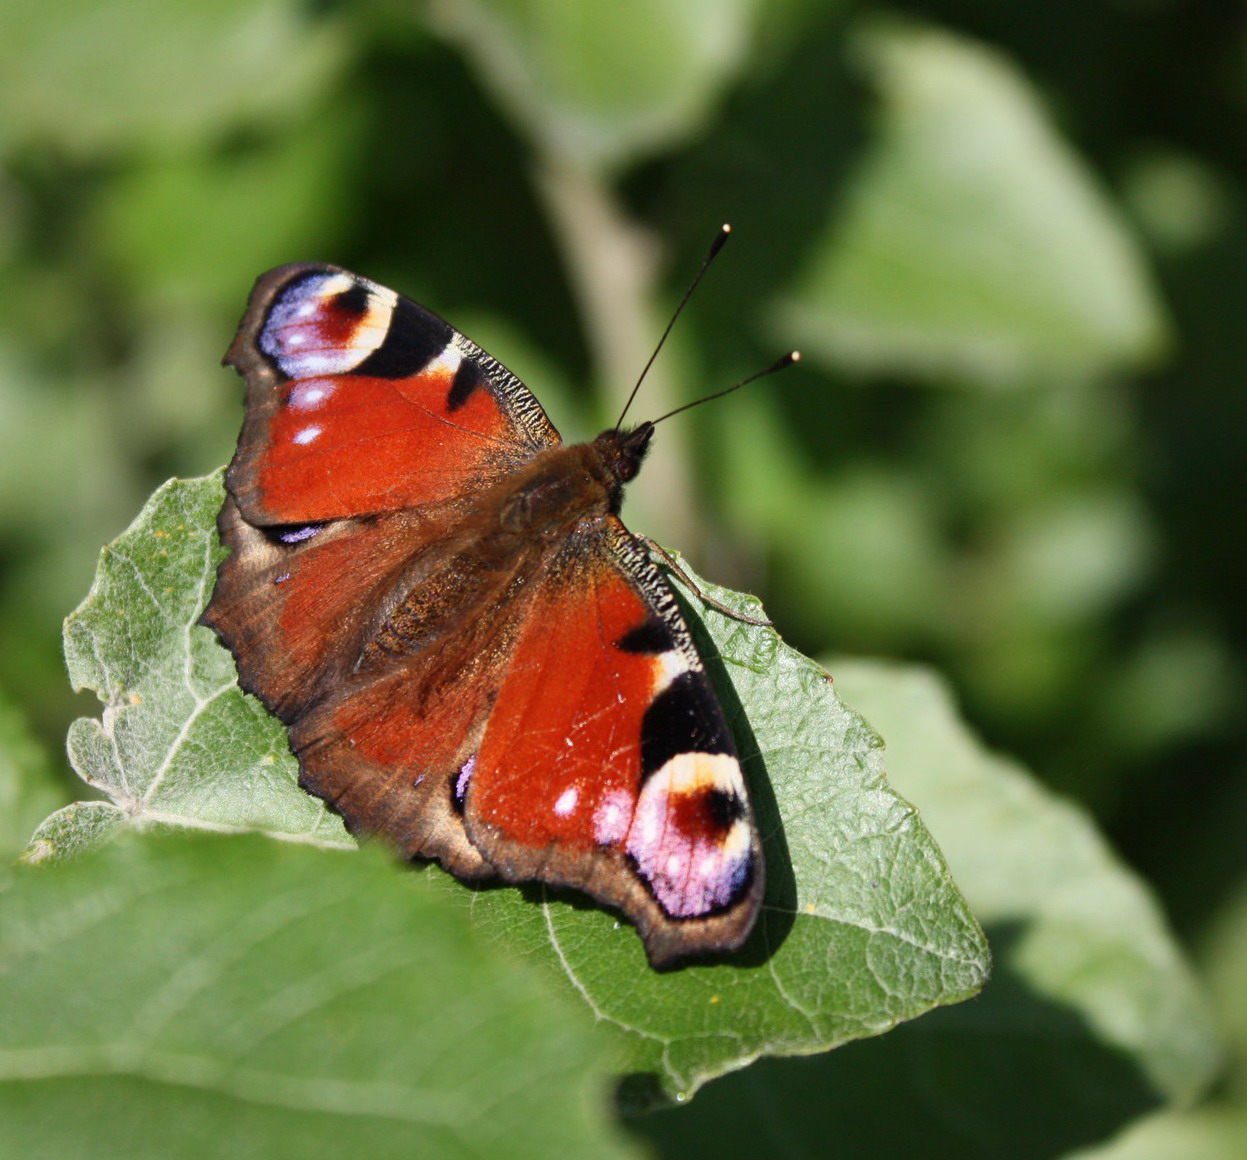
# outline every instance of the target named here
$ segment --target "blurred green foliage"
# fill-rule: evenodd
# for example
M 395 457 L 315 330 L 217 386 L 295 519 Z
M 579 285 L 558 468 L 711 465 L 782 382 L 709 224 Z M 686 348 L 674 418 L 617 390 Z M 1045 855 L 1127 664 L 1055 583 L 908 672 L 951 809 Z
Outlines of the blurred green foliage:
M 736 232 L 641 395 L 639 417 L 722 387 L 799 344 L 801 367 L 667 425 L 630 499 L 629 523 L 684 550 L 714 579 L 756 590 L 797 647 L 923 659 L 947 672 L 977 729 L 1092 810 L 1122 852 L 1153 883 L 1178 931 L 1225 977 L 1247 930 L 1247 733 L 1243 713 L 1247 556 L 1241 544 L 1247 351 L 1247 175 L 1243 169 L 1247 43 L 1240 7 L 1211 0 L 839 3 L 822 0 L 449 0 L 322 4 L 253 0 L 204 5 L 163 0 L 8 0 L 0 14 L 0 653 L 1 741 L 41 802 L 56 793 L 28 733 L 56 754 L 77 711 L 59 656 L 59 622 L 88 589 L 97 553 L 168 474 L 201 474 L 229 458 L 240 415 L 238 382 L 217 366 L 255 275 L 282 260 L 334 260 L 398 288 L 448 317 L 529 381 L 566 436 L 581 437 L 609 421 L 720 220 Z M 1237 1020 L 1238 1078 L 1193 1128 L 1186 1155 L 1205 1156 L 1243 1127 L 1243 1021 Z

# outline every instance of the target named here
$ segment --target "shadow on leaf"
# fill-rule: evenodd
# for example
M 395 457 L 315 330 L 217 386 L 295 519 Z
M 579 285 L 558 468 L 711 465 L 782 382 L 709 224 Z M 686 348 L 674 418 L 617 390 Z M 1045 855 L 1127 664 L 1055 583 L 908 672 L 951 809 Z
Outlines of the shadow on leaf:
M 1011 950 L 1022 929 L 1002 925 L 989 932 L 998 968 L 980 997 L 955 1007 L 941 1009 L 883 1035 L 814 1057 L 765 1060 L 710 1084 L 688 1108 L 668 1108 L 639 1117 L 644 1077 L 630 1077 L 619 1087 L 619 1102 L 632 1116 L 629 1125 L 664 1157 L 714 1154 L 721 1159 L 758 1155 L 868 1157 L 913 1155 L 932 1160 L 1048 1160 L 1103 1139 L 1134 1118 L 1160 1105 L 1161 1098 L 1137 1064 L 1073 1011 L 1035 992 L 1011 963 Z

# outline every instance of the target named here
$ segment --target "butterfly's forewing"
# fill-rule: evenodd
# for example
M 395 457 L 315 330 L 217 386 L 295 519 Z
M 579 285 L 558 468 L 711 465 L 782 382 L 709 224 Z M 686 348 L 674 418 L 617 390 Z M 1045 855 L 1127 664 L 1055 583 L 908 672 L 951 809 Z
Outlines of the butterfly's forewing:
M 551 557 L 527 608 L 464 794 L 469 839 L 506 877 L 577 887 L 626 912 L 636 925 L 656 966 L 680 955 L 736 948 L 751 929 L 764 885 L 761 852 L 733 740 L 669 586 L 640 545 L 613 516 L 591 531 L 568 540 Z
M 226 482 L 245 519 L 255 526 L 302 525 L 428 505 L 465 495 L 560 439 L 532 394 L 508 371 L 436 315 L 381 286 L 332 266 L 294 265 L 273 270 L 257 281 L 246 315 L 226 359 L 246 376 L 247 420 Z
M 375 705 L 388 688 L 373 655 L 396 592 L 419 581 L 413 572 L 453 573 L 454 539 L 475 497 L 560 438 L 535 399 L 512 374 L 434 314 L 364 279 L 331 266 L 286 266 L 260 277 L 227 359 L 245 375 L 248 407 L 218 526 L 229 550 L 203 621 L 215 629 L 237 659 L 241 684 L 296 731 L 313 705 L 348 700 Z M 427 853 L 444 858 L 462 873 L 481 873 L 484 862 L 467 846 L 458 817 Z M 457 740 L 431 720 L 410 732 L 414 742 L 453 752 Z M 332 753 L 332 747 L 305 726 L 311 753 Z M 458 703 L 455 721 L 470 717 L 468 704 Z M 451 623 L 472 608 L 447 610 Z M 301 754 L 306 780 L 310 761 Z

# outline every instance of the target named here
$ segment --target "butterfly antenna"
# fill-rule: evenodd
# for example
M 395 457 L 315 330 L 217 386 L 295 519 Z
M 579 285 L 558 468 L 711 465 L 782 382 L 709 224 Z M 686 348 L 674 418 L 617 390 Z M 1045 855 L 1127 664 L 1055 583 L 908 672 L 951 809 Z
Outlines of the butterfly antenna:
M 795 350 L 786 354 L 768 367 L 751 375 L 727 388 L 687 403 L 651 421 L 654 425 L 691 408 L 729 394 L 754 381 L 780 371 L 801 360 L 801 353 Z
M 728 239 L 731 233 L 731 224 L 724 223 L 715 237 L 704 260 L 678 305 L 636 382 L 615 425 L 616 429 L 621 427 L 627 412 L 630 408 L 644 379 L 649 371 L 671 332 L 675 323 L 712 262 Z

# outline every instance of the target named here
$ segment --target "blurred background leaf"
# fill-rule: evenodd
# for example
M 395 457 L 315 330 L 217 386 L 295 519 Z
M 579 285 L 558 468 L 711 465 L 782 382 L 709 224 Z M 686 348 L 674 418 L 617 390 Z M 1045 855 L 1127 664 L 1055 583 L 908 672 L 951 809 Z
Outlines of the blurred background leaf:
M 765 6 L 760 0 L 710 0 L 694 5 L 677 5 L 664 0 L 637 0 L 625 5 L 585 5 L 575 0 L 434 0 L 430 8 L 434 26 L 459 45 L 475 66 L 483 82 L 544 150 L 592 169 L 630 163 L 662 146 L 674 144 L 698 129 L 735 71 L 747 62 L 755 14 Z
M 1090 1041 L 1135 1065 L 1142 1089 L 1153 1099 L 1186 1102 L 1199 1093 L 1217 1073 L 1221 1052 L 1206 1004 L 1149 891 L 1114 855 L 1082 809 L 1052 794 L 1014 762 L 987 751 L 962 725 L 943 682 L 928 670 L 875 661 L 833 659 L 829 663 L 840 689 L 888 739 L 887 764 L 892 785 L 923 805 L 923 812 L 976 914 L 997 938 L 997 972 L 1014 979 L 1036 1000 L 1030 1019 L 1011 1030 L 1017 1036 L 1033 1035 L 1036 1041 L 1026 1053 L 1036 1074 L 1023 1098 L 1036 1101 L 1046 1051 L 1038 1044 L 1048 1038 L 1059 1097 L 1052 1100 L 1054 1117 L 1063 1103 L 1066 1119 L 1075 1118 L 1066 1082 L 1080 1066 L 1073 1058 L 1079 1047 L 1067 1028 L 1081 1025 Z M 1078 1016 L 1063 1031 L 1039 1022 L 1043 1006 Z M 968 1025 L 1006 1024 L 965 1010 Z M 1104 1089 L 1084 1092 L 1089 1105 L 1099 1103 L 1105 1095 Z
M 1020 389 L 1036 379 L 1086 378 L 1147 357 L 1160 345 L 1162 313 L 1139 253 L 1086 168 L 1049 126 L 1038 97 L 1008 59 L 945 32 L 880 26 L 860 36 L 860 60 L 879 102 L 871 139 L 827 238 L 814 240 L 797 293 L 783 309 L 787 331 L 813 354 L 857 372 L 906 374 L 917 380 L 952 379 Z
M 171 4 L 161 0 L 56 0 L 50 5 L 20 0 L 8 8 L 0 57 L 0 95 L 6 110 L 4 137 L 7 148 L 50 143 L 93 158 L 120 149 L 185 148 L 237 125 L 240 119 L 285 120 L 302 104 L 322 92 L 352 50 L 351 27 L 292 0 L 228 0 L 212 6 Z
M 1240 7 L 1211 0 L 861 3 L 772 0 L 587 5 L 570 0 L 236 1 L 204 8 L 160 0 L 10 0 L 0 10 L 0 681 L 15 735 L 56 756 L 79 704 L 64 678 L 58 626 L 87 590 L 98 553 L 169 474 L 201 475 L 229 458 L 241 413 L 236 377 L 217 367 L 255 275 L 280 260 L 334 260 L 401 289 L 454 321 L 531 383 L 565 433 L 581 437 L 610 421 L 720 221 L 736 231 L 641 395 L 638 418 L 731 384 L 797 341 L 808 348 L 802 367 L 666 425 L 627 508 L 631 524 L 686 552 L 713 579 L 760 592 L 787 639 L 807 653 L 844 652 L 926 661 L 946 673 L 975 731 L 1090 811 L 1126 863 L 1144 876 L 1206 979 L 1216 979 L 1247 920 L 1247 745 L 1243 431 L 1247 429 L 1246 35 Z M 1230 1080 L 1187 1121 L 1153 1120 L 1118 1143 L 1147 1156 L 1146 1130 L 1221 1142 L 1243 1128 L 1242 1037 L 1229 1035 Z M 16 741 L 19 794 L 54 804 L 68 797 L 61 759 L 41 774 Z M 898 1074 L 888 1038 L 851 1049 L 882 1085 Z M 1212 992 L 1218 1022 L 1235 1010 L 1220 983 Z
M 43 750 L 30 735 L 19 713 L 14 706 L 0 700 L 0 863 L 10 864 L 27 842 L 35 825 L 63 803 L 63 798 L 51 773 L 51 767 Z

